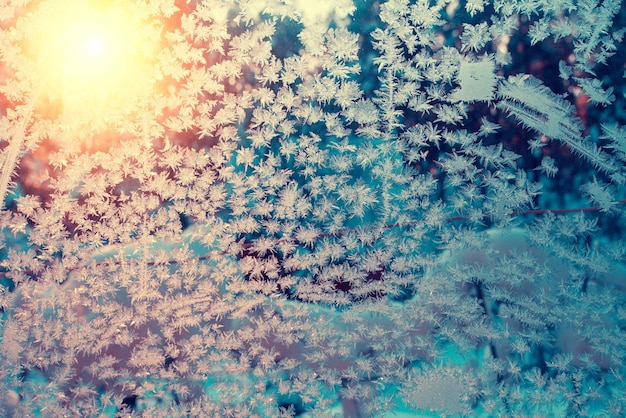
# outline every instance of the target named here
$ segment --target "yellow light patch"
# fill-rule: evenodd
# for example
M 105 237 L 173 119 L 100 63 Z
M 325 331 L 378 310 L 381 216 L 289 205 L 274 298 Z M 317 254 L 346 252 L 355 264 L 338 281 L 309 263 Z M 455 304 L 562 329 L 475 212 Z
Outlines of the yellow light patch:
M 156 52 L 159 36 L 158 31 L 143 19 L 139 9 L 131 9 L 127 2 L 111 3 L 107 5 L 83 0 L 50 0 L 42 2 L 34 12 L 27 18 L 29 29 L 27 37 L 28 53 L 34 61 L 37 81 L 33 83 L 41 95 L 48 98 L 55 106 L 59 106 L 59 113 L 64 124 L 100 124 L 117 120 L 131 111 L 141 99 L 147 95 L 155 78 L 155 71 L 151 63 Z

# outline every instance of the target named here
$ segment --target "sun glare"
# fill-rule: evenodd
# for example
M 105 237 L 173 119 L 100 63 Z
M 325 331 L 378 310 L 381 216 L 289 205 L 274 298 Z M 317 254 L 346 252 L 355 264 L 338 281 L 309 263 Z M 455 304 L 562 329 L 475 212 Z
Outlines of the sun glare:
M 87 1 L 56 1 L 50 0 L 41 4 L 31 17 L 30 48 L 36 62 L 41 94 L 46 95 L 51 102 L 59 106 L 62 117 L 83 123 L 92 123 L 95 115 L 100 119 L 110 120 L 130 112 L 137 99 L 148 93 L 150 86 L 154 79 L 149 60 L 153 54 L 158 33 L 137 14 L 122 4 L 103 6 Z

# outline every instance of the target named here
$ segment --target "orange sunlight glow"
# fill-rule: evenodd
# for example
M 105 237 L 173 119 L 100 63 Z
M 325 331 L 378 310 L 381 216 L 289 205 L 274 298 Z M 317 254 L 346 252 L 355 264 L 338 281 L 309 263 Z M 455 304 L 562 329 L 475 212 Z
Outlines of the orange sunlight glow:
M 159 37 L 158 30 L 145 21 L 139 9 L 133 9 L 123 2 L 112 2 L 108 5 L 83 0 L 43 1 L 29 17 L 28 45 L 32 59 L 36 62 L 37 86 L 40 95 L 47 98 L 56 108 L 62 123 L 69 125 L 100 125 L 118 121 L 134 110 L 137 104 L 148 95 L 156 73 L 152 64 Z

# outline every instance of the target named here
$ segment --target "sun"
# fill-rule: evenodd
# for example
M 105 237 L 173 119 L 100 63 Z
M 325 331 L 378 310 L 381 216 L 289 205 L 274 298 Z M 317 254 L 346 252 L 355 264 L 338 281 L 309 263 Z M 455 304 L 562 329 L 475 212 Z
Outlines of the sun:
M 149 94 L 156 75 L 153 64 L 159 37 L 158 29 L 148 23 L 140 9 L 135 9 L 127 2 L 97 2 L 82 0 L 51 0 L 42 2 L 28 18 L 27 47 L 28 53 L 35 64 L 35 85 L 39 93 L 56 106 L 64 123 L 101 123 L 118 119 L 131 111 L 135 105 Z

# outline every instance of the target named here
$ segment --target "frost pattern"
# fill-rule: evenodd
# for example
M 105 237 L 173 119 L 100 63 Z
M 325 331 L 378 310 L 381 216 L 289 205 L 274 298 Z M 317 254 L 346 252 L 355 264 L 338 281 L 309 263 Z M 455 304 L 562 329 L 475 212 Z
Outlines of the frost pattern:
M 624 416 L 626 360 L 625 261 L 626 142 L 623 89 L 613 71 L 623 65 L 624 9 L 620 0 L 517 1 L 388 0 L 384 2 L 255 0 L 178 1 L 170 0 L 83 2 L 122 11 L 149 28 L 137 54 L 146 54 L 142 90 L 125 92 L 110 106 L 94 97 L 65 108 L 31 41 L 51 11 L 61 15 L 69 1 L 21 0 L 0 4 L 0 309 L 0 416 L 195 416 L 246 417 L 415 415 L 526 416 Z
M 460 85 L 460 89 L 453 93 L 451 97 L 452 101 L 463 101 L 467 102 L 478 101 L 491 101 L 495 92 L 497 81 L 494 74 L 495 68 L 495 64 L 489 57 L 481 61 L 475 62 L 461 61 L 457 77 L 457 81 Z

